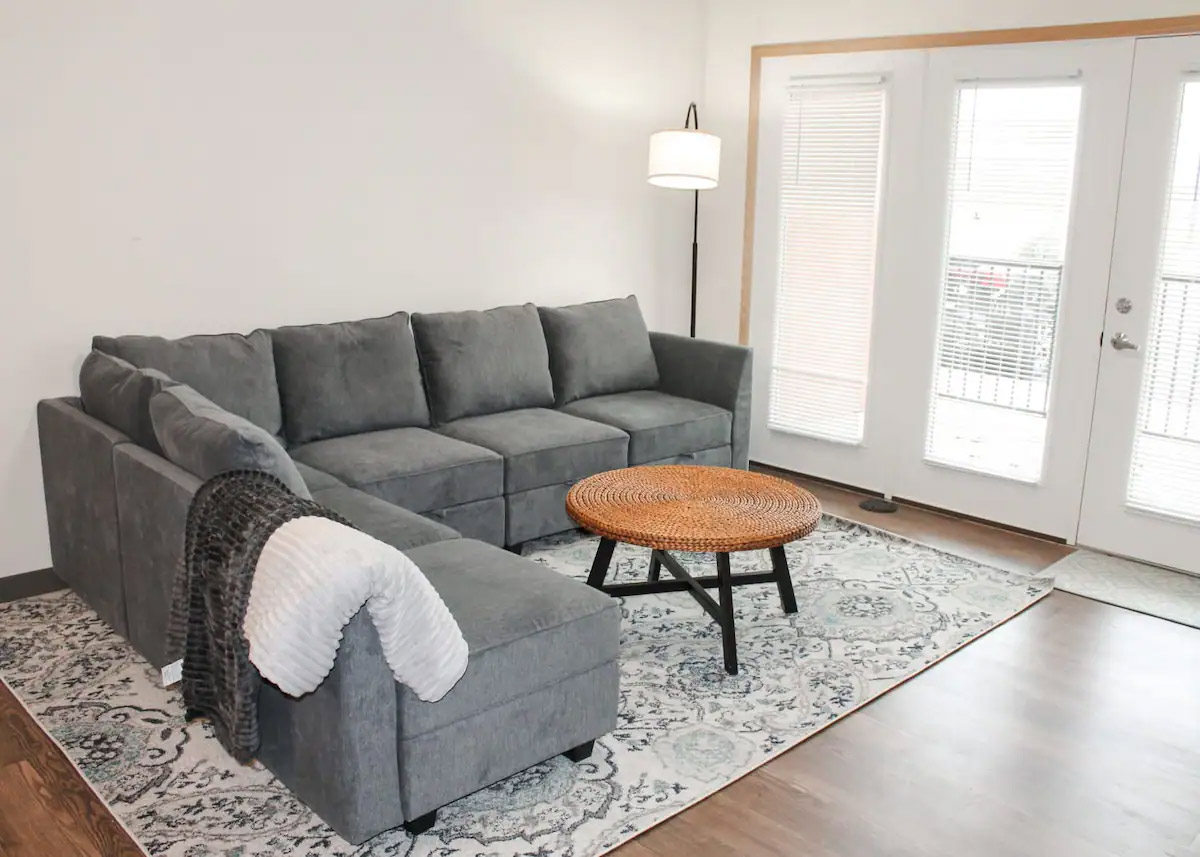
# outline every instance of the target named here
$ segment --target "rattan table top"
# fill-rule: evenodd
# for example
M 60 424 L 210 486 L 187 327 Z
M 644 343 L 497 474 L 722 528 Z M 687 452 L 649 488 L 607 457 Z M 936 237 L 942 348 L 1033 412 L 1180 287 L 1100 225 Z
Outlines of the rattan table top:
M 820 503 L 810 492 L 774 476 L 730 468 L 686 465 L 649 465 L 609 471 L 583 479 L 569 490 L 566 502 L 567 513 L 586 530 L 615 540 L 662 550 L 731 552 L 775 547 L 810 534 L 816 527 L 821 515 Z

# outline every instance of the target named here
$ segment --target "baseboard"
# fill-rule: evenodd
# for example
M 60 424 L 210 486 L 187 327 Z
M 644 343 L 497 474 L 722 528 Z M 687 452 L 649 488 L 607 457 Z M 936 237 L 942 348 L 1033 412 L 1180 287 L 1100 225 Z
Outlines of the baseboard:
M 1013 526 L 959 512 L 949 509 L 897 496 L 889 498 L 896 503 L 947 517 L 974 523 L 1056 544 L 1068 544 L 1066 539 L 1043 533 Z M 793 476 L 871 497 L 884 497 L 882 493 L 843 483 L 751 460 L 750 469 L 784 477 Z
M 5 603 L 66 588 L 65 584 L 54 574 L 52 569 L 48 568 L 0 578 L 0 603 Z

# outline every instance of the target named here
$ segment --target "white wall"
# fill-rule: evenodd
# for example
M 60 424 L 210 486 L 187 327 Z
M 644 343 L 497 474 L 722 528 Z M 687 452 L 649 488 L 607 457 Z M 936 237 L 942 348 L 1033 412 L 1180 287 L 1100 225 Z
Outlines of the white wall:
M 1000 3 L 993 0 L 708 0 L 705 101 L 700 107 L 705 129 L 722 136 L 721 187 L 702 195 L 698 332 L 703 336 L 736 341 L 738 334 L 749 88 L 750 50 L 753 45 L 843 38 L 992 29 L 1162 17 L 1200 13 L 1200 0 L 1010 0 Z
M 649 186 L 644 180 L 647 134 L 680 121 L 688 101 L 701 97 L 704 13 L 700 0 L 353 0 L 205 0 L 196 3 L 153 0 L 0 0 L 0 318 L 5 326 L 0 373 L 0 576 L 49 566 L 34 413 L 38 398 L 77 392 L 76 372 L 93 333 L 154 332 L 169 336 L 407 311 L 476 308 L 516 302 L 564 303 L 637 292 L 652 328 L 686 329 L 690 200 Z

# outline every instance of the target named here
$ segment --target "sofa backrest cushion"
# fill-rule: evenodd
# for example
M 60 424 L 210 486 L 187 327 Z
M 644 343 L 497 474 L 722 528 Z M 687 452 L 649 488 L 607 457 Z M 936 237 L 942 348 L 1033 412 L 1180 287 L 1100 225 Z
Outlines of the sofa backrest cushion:
M 659 375 L 648 332 L 636 296 L 554 308 L 538 307 L 548 349 L 556 402 L 560 406 L 580 398 L 657 387 Z
M 250 334 L 197 335 L 171 340 L 155 336 L 94 337 L 92 344 L 94 349 L 119 357 L 138 367 L 157 369 L 176 381 L 190 386 L 225 409 L 245 418 L 274 435 L 281 435 L 282 417 L 270 336 L 264 331 L 258 330 Z
M 388 317 L 338 323 L 283 327 L 271 331 L 286 436 L 292 444 L 383 429 L 429 425 L 430 417 L 407 313 L 400 312 Z
M 79 375 L 80 396 L 84 411 L 126 434 L 136 443 L 156 453 L 162 453 L 152 427 L 149 405 L 151 398 L 163 389 L 176 383 L 164 374 L 154 369 L 140 369 L 121 359 L 93 349 L 84 360 Z
M 536 309 L 532 303 L 486 310 L 412 315 L 412 323 L 434 420 L 440 424 L 464 417 L 524 408 L 553 406 L 554 398 L 545 339 Z
M 277 439 L 262 428 L 224 409 L 186 385 L 175 385 L 159 392 L 150 401 L 150 414 L 155 434 L 165 458 L 204 480 L 231 470 L 260 470 L 274 475 L 300 497 L 311 499 L 311 495 L 297 467 Z

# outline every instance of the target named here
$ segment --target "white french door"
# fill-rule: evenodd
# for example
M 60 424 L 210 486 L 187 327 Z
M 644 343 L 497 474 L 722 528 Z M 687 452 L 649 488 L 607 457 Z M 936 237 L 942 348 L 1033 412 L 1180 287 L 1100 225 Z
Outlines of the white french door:
M 1106 303 L 1100 367 L 1078 538 L 1079 544 L 1200 573 L 1200 36 L 1139 39 L 1136 52 L 1109 289 Z
M 1107 178 L 1119 170 L 1132 41 L 1124 40 L 764 59 L 761 86 L 751 342 L 760 354 L 751 445 L 755 460 L 1065 538 L 1075 534 L 1091 407 L 1091 391 L 1063 379 L 1095 375 L 1108 256 L 1091 248 L 1111 245 L 1117 187 Z
M 1115 177 L 1120 170 L 1133 40 L 944 49 L 931 52 L 927 74 L 922 175 L 911 232 L 914 267 L 908 281 L 909 303 L 902 317 L 909 341 L 900 358 L 909 369 L 900 380 L 908 406 L 896 411 L 899 436 L 892 494 L 1041 533 L 1072 539 L 1076 530 L 1099 351 L 1097 347 L 1117 201 Z
M 751 455 L 760 461 L 1153 562 L 1200 573 L 1200 35 L 774 58 L 762 61 L 751 340 L 758 353 Z

